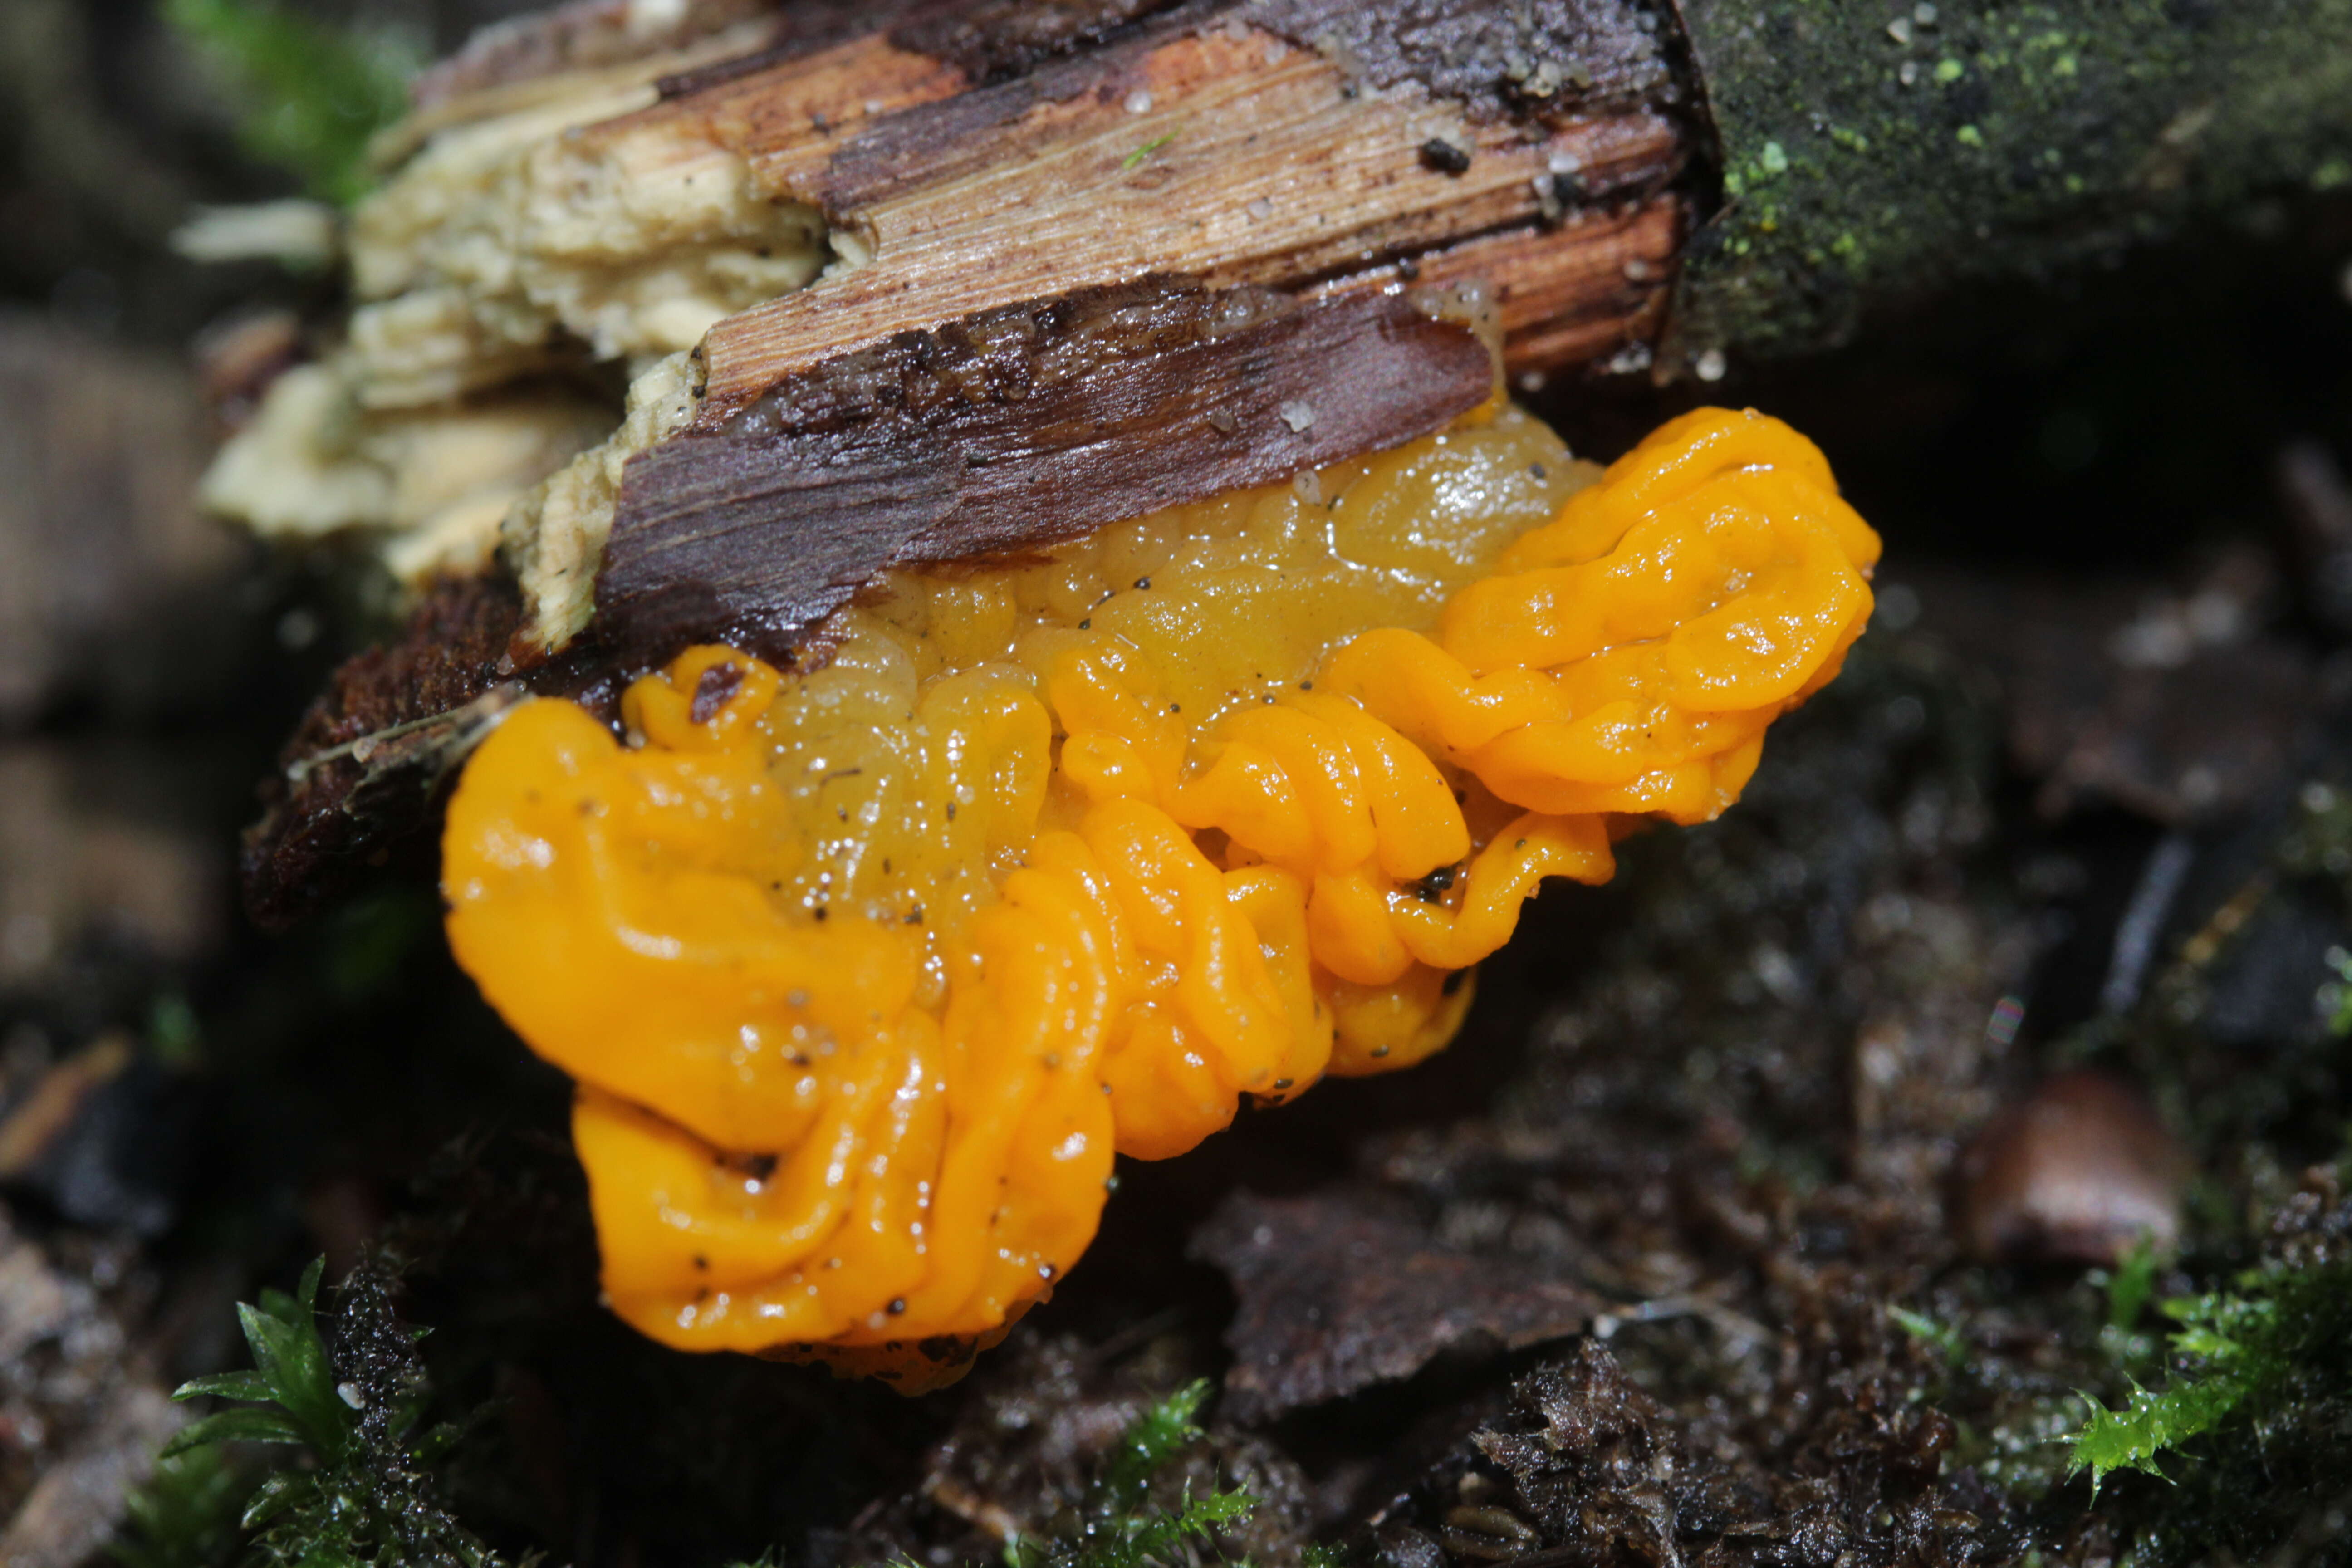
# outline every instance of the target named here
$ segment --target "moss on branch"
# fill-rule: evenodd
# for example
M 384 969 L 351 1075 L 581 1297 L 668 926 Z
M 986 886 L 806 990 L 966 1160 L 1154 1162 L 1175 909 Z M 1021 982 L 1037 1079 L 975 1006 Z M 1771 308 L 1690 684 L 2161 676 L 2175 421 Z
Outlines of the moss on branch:
M 2195 213 L 2231 215 L 2281 191 L 2352 188 L 2352 0 L 1684 0 L 1685 21 L 1719 135 L 1721 205 L 1692 238 L 1685 281 L 1679 351 L 1691 355 L 1726 342 L 1759 352 L 1821 347 L 1849 335 L 1865 306 L 1989 276 L 2034 276 L 2164 234 Z

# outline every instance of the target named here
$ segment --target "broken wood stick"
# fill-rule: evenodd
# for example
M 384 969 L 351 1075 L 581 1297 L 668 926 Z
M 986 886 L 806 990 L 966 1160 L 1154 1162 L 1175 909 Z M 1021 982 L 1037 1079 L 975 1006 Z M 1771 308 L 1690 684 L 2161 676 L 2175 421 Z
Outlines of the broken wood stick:
M 215 504 L 280 531 L 382 528 L 389 563 L 415 582 L 452 575 L 400 651 L 348 673 L 303 728 L 247 860 L 256 910 L 283 918 L 325 882 L 320 867 L 376 851 L 424 814 L 414 779 L 437 777 L 473 704 L 507 687 L 594 694 L 697 637 L 736 636 L 781 657 L 830 608 L 889 567 L 1045 543 L 1226 486 L 1264 481 L 1423 435 L 1492 383 L 1473 339 L 1413 305 L 1434 290 L 1477 300 L 1504 370 L 1517 378 L 1588 369 L 1720 375 L 1727 353 L 1810 346 L 1849 333 L 1868 306 L 1982 273 L 2032 271 L 2283 188 L 2352 183 L 2352 21 L 2330 0 L 2112 14 L 2091 0 L 2055 0 L 2026 18 L 1987 3 L 1795 15 L 1754 0 L 1061 0 L 1060 4 L 587 0 L 496 30 L 425 79 L 413 122 L 385 141 L 386 184 L 352 218 L 353 312 L 344 347 L 291 377 L 215 472 Z M 599 365 L 634 378 L 625 410 L 598 400 Z

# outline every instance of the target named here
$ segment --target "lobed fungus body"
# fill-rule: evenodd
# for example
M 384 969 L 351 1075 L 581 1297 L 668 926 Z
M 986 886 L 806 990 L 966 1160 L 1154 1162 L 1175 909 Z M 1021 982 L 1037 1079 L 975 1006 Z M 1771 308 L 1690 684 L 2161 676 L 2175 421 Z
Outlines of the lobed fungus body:
M 623 739 L 567 701 L 525 703 L 473 757 L 449 811 L 444 875 L 457 956 L 531 1047 L 581 1080 L 574 1121 L 615 1311 L 667 1343 L 820 1359 L 919 1387 L 951 1376 L 1074 1264 L 1094 1235 L 1114 1156 L 1171 1157 L 1228 1124 L 1243 1095 L 1279 1103 L 1322 1077 L 1407 1067 L 1447 1044 L 1470 1001 L 1467 969 L 1509 939 L 1520 905 L 1548 876 L 1605 881 L 1614 839 L 1649 818 L 1702 822 L 1731 804 L 1755 767 L 1769 721 L 1830 680 L 1867 617 L 1877 538 L 1840 499 L 1818 449 L 1775 419 L 1709 408 L 1672 421 L 1595 480 L 1538 422 L 1510 409 L 1381 457 L 1108 529 L 1043 560 L 900 576 L 822 627 L 809 674 L 784 674 L 726 647 L 696 647 L 625 693 Z

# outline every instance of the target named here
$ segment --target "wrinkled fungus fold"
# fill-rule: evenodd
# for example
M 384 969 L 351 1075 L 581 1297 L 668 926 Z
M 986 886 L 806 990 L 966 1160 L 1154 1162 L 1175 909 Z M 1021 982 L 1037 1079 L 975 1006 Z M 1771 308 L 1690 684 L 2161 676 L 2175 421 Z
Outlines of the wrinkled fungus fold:
M 820 627 L 806 670 L 782 672 L 729 647 L 696 647 L 625 692 L 620 733 L 560 699 L 522 704 L 473 756 L 448 812 L 444 879 L 456 954 L 524 1040 L 580 1081 L 574 1119 L 614 1310 L 665 1343 L 817 1360 L 919 1389 L 952 1377 L 1076 1263 L 1095 1234 L 1117 1154 L 1165 1159 L 1228 1125 L 1243 1098 L 1284 1102 L 1322 1078 L 1408 1067 L 1448 1044 L 1470 1003 L 1469 968 L 1510 939 L 1522 903 L 1549 878 L 1606 881 L 1614 841 L 1647 820 L 1700 823 L 1730 805 L 1756 766 L 1768 724 L 1832 679 L 1868 616 L 1877 542 L 1803 437 L 1757 413 L 1702 409 L 1671 422 L 1597 478 L 1535 419 L 1505 407 L 1393 452 L 1107 530 L 1050 556 L 898 575 Z

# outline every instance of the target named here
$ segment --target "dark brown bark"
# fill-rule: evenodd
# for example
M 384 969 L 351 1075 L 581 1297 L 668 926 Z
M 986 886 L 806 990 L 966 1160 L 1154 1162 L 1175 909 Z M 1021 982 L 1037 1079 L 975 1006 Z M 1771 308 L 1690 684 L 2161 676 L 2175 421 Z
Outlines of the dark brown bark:
M 981 313 L 937 331 L 908 333 L 789 378 L 710 433 L 688 433 L 631 460 L 597 589 L 597 623 L 605 643 L 653 657 L 692 640 L 718 637 L 772 653 L 791 648 L 809 626 L 887 568 L 1049 545 L 1113 521 L 1242 488 L 1431 432 L 1491 396 L 1496 371 L 1488 349 L 1466 325 L 1437 319 L 1404 295 L 1362 294 L 1307 305 L 1265 289 L 1215 291 L 1144 284 Z
M 415 611 L 399 638 L 345 661 L 312 705 L 283 752 L 281 770 L 263 784 L 264 816 L 246 832 L 238 864 L 247 912 L 264 929 L 282 929 L 317 909 L 366 863 L 382 860 L 411 840 L 435 812 L 454 763 L 463 759 L 465 725 L 457 716 L 511 679 L 505 654 L 521 609 L 509 583 L 488 577 L 436 584 Z

